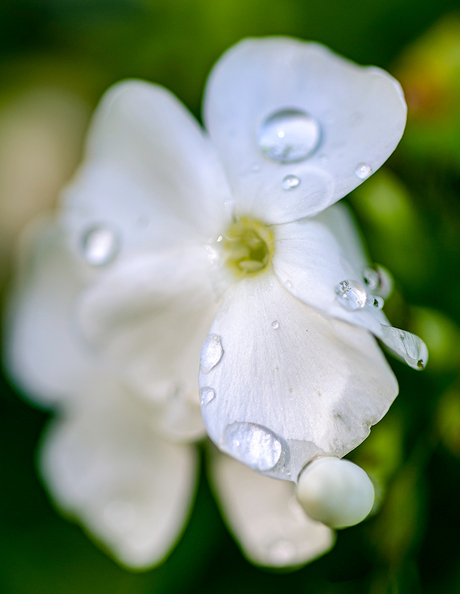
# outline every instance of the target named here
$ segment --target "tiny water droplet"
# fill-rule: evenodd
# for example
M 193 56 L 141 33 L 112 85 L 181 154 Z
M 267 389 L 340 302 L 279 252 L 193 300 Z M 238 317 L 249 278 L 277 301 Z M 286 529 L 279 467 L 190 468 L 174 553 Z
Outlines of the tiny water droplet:
M 297 176 L 293 175 L 288 175 L 283 178 L 281 186 L 282 185 L 283 190 L 291 190 L 299 186 L 301 181 Z
M 291 163 L 304 160 L 312 154 L 318 147 L 321 135 L 321 129 L 317 120 L 309 114 L 295 109 L 284 109 L 269 116 L 260 126 L 258 132 L 258 145 L 263 154 L 270 159 L 283 163 Z
M 278 329 L 280 326 L 279 322 L 276 320 L 271 323 L 271 327 L 274 329 Z
M 415 369 L 423 369 L 428 361 L 428 350 L 424 342 L 417 336 L 409 332 L 386 325 L 381 325 L 382 332 L 381 341 L 398 355 L 410 366 Z
M 359 282 L 352 280 L 345 280 L 336 285 L 335 290 L 336 294 L 341 305 L 350 310 L 357 310 L 363 308 L 366 304 L 368 297 L 366 290 Z
M 88 229 L 83 235 L 82 242 L 83 255 L 87 263 L 93 266 L 102 266 L 111 262 L 119 252 L 119 239 L 117 234 L 109 228 L 103 225 L 95 225 Z
M 378 272 L 373 269 L 369 267 L 365 268 L 362 272 L 362 276 L 365 283 L 367 287 L 372 290 L 379 286 L 379 276 Z
M 224 439 L 229 453 L 237 459 L 253 469 L 261 472 L 270 470 L 277 464 L 281 457 L 282 453 L 282 446 L 280 441 L 274 433 L 265 427 L 257 424 L 245 422 L 236 422 L 227 426 L 224 433 Z
M 260 171 L 260 168 L 258 164 L 253 164 L 250 166 L 250 170 L 255 173 Z
M 217 238 L 217 242 L 222 242 L 223 240 L 223 236 L 221 235 Z
M 201 372 L 207 374 L 219 363 L 224 353 L 220 336 L 213 334 L 207 337 L 204 343 L 201 351 L 200 364 Z
M 356 166 L 355 173 L 355 174 L 358 178 L 363 180 L 370 176 L 372 172 L 372 168 L 367 164 L 365 163 L 360 163 Z
M 377 309 L 382 309 L 384 306 L 384 300 L 382 297 L 378 296 L 377 296 L 373 298 L 373 307 Z
M 284 283 L 285 285 L 285 287 L 289 290 L 291 290 L 293 287 L 292 281 L 288 280 Z
M 215 391 L 215 390 L 210 387 L 202 387 L 199 392 L 200 396 L 200 400 L 202 405 L 206 405 L 210 403 L 215 397 L 216 396 Z

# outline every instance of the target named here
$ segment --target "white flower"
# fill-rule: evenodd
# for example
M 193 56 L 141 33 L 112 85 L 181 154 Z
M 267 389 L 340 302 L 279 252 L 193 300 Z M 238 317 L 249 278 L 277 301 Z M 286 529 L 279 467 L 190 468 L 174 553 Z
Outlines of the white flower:
M 80 257 L 69 250 L 60 223 L 46 219 L 36 222 L 22 238 L 17 286 L 10 300 L 10 348 L 8 355 L 10 370 L 36 403 L 58 407 L 58 417 L 45 432 L 40 459 L 41 470 L 53 498 L 61 509 L 75 518 L 107 548 L 117 560 L 130 567 L 145 568 L 160 562 L 172 547 L 186 522 L 194 494 L 198 468 L 196 452 L 192 442 L 204 435 L 198 404 L 189 403 L 178 394 L 160 404 L 150 405 L 119 377 L 119 373 L 85 344 L 74 325 L 75 304 L 82 290 L 92 279 L 92 271 Z M 215 453 L 210 460 L 210 472 L 227 521 L 247 556 L 258 564 L 276 566 L 300 565 L 324 553 L 332 546 L 335 537 L 329 528 L 307 517 L 295 499 L 294 484 L 263 477 L 225 456 Z
M 75 513 L 129 565 L 153 563 L 175 538 L 189 506 L 193 460 L 189 445 L 172 445 L 164 439 L 189 442 L 203 435 L 198 408 L 199 396 L 206 430 L 219 449 L 264 475 L 294 481 L 313 458 L 324 456 L 340 458 L 364 440 L 372 426 L 382 418 L 397 393 L 397 383 L 372 334 L 376 335 L 415 368 L 426 364 L 426 346 L 413 335 L 391 328 L 381 309 L 385 288 L 380 275 L 370 267 L 347 209 L 333 205 L 379 167 L 396 147 L 404 128 L 406 109 L 400 87 L 390 76 L 376 68 L 360 68 L 316 44 L 281 38 L 245 40 L 227 52 L 214 68 L 205 93 L 204 118 L 209 137 L 171 94 L 161 87 L 138 81 L 122 82 L 107 93 L 92 123 L 84 165 L 64 197 L 57 224 L 51 227 L 49 245 L 44 240 L 35 278 L 19 287 L 9 364 L 36 397 L 58 396 L 69 418 L 45 448 L 45 472 L 59 504 Z M 331 533 L 323 525 L 305 526 L 301 537 L 281 537 L 290 530 L 268 523 L 270 535 L 263 535 L 268 516 L 279 517 L 295 487 L 260 477 L 221 456 L 215 480 L 230 522 L 250 557 L 267 564 L 267 541 L 286 564 L 302 562 L 331 546 Z M 107 517 L 119 519 L 124 527 L 117 536 L 107 532 Z M 333 465 L 322 464 L 318 485 L 328 485 L 323 479 Z M 360 483 L 344 470 L 344 489 Z M 301 493 L 312 491 L 304 486 L 312 472 L 303 475 Z M 335 516 L 330 525 L 343 525 L 343 518 Z M 149 518 L 135 530 L 137 517 Z

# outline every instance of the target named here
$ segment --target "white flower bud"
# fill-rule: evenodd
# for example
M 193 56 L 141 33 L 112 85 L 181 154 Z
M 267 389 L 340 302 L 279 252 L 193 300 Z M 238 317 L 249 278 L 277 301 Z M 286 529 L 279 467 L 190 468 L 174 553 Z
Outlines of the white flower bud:
M 297 489 L 297 498 L 310 517 L 334 528 L 341 528 L 354 525 L 365 519 L 371 510 L 373 505 L 375 496 L 373 484 L 364 470 L 350 461 L 332 457 L 324 457 L 316 460 L 309 464 L 300 474 Z

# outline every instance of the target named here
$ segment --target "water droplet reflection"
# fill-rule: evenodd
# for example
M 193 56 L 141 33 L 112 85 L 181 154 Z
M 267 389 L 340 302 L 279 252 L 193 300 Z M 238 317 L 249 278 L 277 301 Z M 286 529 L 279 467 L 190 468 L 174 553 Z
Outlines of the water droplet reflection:
M 293 175 L 286 175 L 282 181 L 282 188 L 286 190 L 291 190 L 299 186 L 301 181 L 297 176 Z
M 280 441 L 274 433 L 265 427 L 253 423 L 241 422 L 236 422 L 226 427 L 224 434 L 224 439 L 229 453 L 248 466 L 259 471 L 266 471 L 271 469 L 277 464 L 281 457 L 282 451 L 282 446 Z
M 428 361 L 428 350 L 424 342 L 417 336 L 409 332 L 386 325 L 381 325 L 382 333 L 381 341 L 398 355 L 410 366 L 415 369 L 423 369 Z
M 224 353 L 220 336 L 213 334 L 207 337 L 202 348 L 200 360 L 200 366 L 201 372 L 207 374 L 219 363 Z
M 359 282 L 352 280 L 345 280 L 336 285 L 335 290 L 337 297 L 342 306 L 350 310 L 355 310 L 363 308 L 366 304 L 368 297 L 366 290 Z
M 85 260 L 89 264 L 93 266 L 102 266 L 111 262 L 119 252 L 119 239 L 117 234 L 109 228 L 103 225 L 95 225 L 88 229 L 84 234 L 82 240 L 82 248 Z
M 359 163 L 356 167 L 355 171 L 355 175 L 360 179 L 363 180 L 370 176 L 372 172 L 372 168 L 368 164 L 364 163 Z
M 283 163 L 291 163 L 304 160 L 316 150 L 320 142 L 321 130 L 318 121 L 312 116 L 304 112 L 294 109 L 284 109 L 269 116 L 260 126 L 258 132 L 258 145 L 263 154 L 270 159 Z

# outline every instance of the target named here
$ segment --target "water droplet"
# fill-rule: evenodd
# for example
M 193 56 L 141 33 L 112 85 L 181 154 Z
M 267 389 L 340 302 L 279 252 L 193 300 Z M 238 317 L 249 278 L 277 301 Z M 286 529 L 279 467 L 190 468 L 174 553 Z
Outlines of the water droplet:
M 295 188 L 299 186 L 301 181 L 297 176 L 293 175 L 286 175 L 282 181 L 282 188 L 286 190 L 290 190 Z
M 274 329 L 278 329 L 280 326 L 279 322 L 276 320 L 271 323 L 271 327 Z
M 117 500 L 109 503 L 103 510 L 103 518 L 108 527 L 117 532 L 123 533 L 132 529 L 136 522 L 136 511 L 132 504 L 121 500 Z
M 225 428 L 224 438 L 229 453 L 242 462 L 255 470 L 263 472 L 271 469 L 277 464 L 281 457 L 282 451 L 282 446 L 280 441 L 274 433 L 265 427 L 253 423 L 241 422 L 235 422 Z
M 223 236 L 221 235 L 217 238 L 217 242 L 222 242 L 223 240 Z
M 384 300 L 382 297 L 378 296 L 377 296 L 373 298 L 373 307 L 377 309 L 382 309 L 384 306 Z
M 288 280 L 284 282 L 285 286 L 288 290 L 291 290 L 293 287 L 292 281 Z
M 201 388 L 199 393 L 200 395 L 200 400 L 202 405 L 206 405 L 210 403 L 215 397 L 216 395 L 214 390 L 210 387 L 203 387 L 205 388 Z
M 382 333 L 381 341 L 398 355 L 410 366 L 415 369 L 423 369 L 428 361 L 428 350 L 424 342 L 418 337 L 412 333 L 386 325 L 381 325 Z
M 316 119 L 307 113 L 293 109 L 285 109 L 271 115 L 260 125 L 258 132 L 258 145 L 263 154 L 270 159 L 283 163 L 291 163 L 304 160 L 316 150 L 320 141 L 321 133 L 320 125 Z
M 272 543 L 269 547 L 268 552 L 271 562 L 275 565 L 287 565 L 295 562 L 297 551 L 297 547 L 292 541 L 281 539 Z
M 119 240 L 118 236 L 114 231 L 103 225 L 95 225 L 88 229 L 84 234 L 82 240 L 82 246 L 84 257 L 87 263 L 93 266 L 102 266 L 107 264 L 113 260 L 119 251 Z
M 207 374 L 219 363 L 224 353 L 221 342 L 221 337 L 217 335 L 213 334 L 207 337 L 202 348 L 200 360 L 200 366 L 201 372 Z
M 358 178 L 363 180 L 370 176 L 372 172 L 372 168 L 367 164 L 365 163 L 360 163 L 356 166 L 355 173 L 355 174 Z
M 388 270 L 381 266 L 377 266 L 377 270 L 379 275 L 379 284 L 378 291 L 380 296 L 385 299 L 391 295 L 393 287 L 393 281 L 391 275 Z
M 259 172 L 260 170 L 260 168 L 258 164 L 253 164 L 250 166 L 250 170 L 255 173 Z
M 365 283 L 367 287 L 372 290 L 379 286 L 379 281 L 380 281 L 378 272 L 373 269 L 369 267 L 365 268 L 362 272 L 362 276 Z
M 352 280 L 345 280 L 336 285 L 335 290 L 337 296 L 342 306 L 350 310 L 355 310 L 365 307 L 368 297 L 366 290 L 359 282 Z

